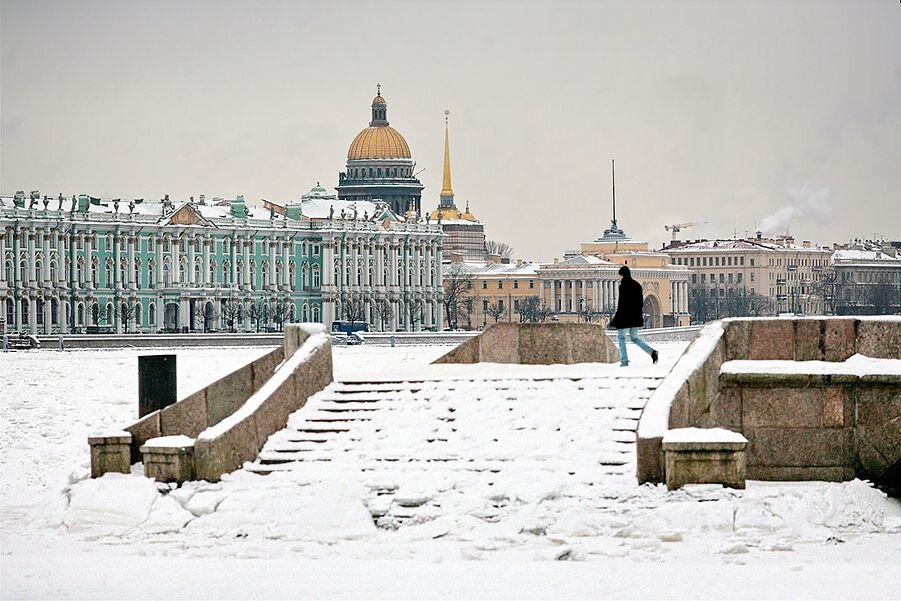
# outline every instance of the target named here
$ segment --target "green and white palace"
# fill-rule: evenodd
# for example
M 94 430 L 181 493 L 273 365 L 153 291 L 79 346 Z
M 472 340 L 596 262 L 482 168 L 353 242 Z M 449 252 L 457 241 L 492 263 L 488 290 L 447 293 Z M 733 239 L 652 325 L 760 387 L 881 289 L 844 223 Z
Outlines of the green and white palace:
M 341 318 L 368 322 L 374 330 L 413 330 L 441 328 L 441 226 L 396 214 L 385 201 L 341 200 L 317 186 L 298 200 L 284 203 L 264 202 L 264 208 L 248 206 L 241 195 L 234 199 L 143 200 L 103 199 L 85 195 L 51 198 L 35 192 L 0 196 L 0 301 L 6 330 L 42 334 L 96 332 L 165 332 L 258 331 L 278 329 L 286 322 L 307 321 L 330 323 Z

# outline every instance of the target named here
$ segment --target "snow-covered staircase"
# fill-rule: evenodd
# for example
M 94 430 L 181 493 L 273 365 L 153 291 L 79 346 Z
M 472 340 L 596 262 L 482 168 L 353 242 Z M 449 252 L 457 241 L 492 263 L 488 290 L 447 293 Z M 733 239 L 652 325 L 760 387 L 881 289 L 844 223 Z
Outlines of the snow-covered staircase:
M 482 488 L 490 502 L 476 514 L 491 522 L 492 514 L 539 482 L 545 490 L 549 482 L 557 482 L 562 490 L 621 488 L 635 483 L 635 439 L 639 414 L 661 377 L 630 377 L 621 373 L 584 377 L 436 379 L 336 382 L 309 399 L 305 407 L 291 416 L 287 427 L 270 438 L 249 471 L 262 475 L 301 471 L 312 479 L 357 479 L 369 489 L 367 505 L 378 526 L 391 528 L 427 520 Z

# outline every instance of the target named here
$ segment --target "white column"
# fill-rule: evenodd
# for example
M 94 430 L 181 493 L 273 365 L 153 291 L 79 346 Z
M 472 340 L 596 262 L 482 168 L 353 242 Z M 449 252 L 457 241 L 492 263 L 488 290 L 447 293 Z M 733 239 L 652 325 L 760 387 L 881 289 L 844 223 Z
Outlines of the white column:
M 53 285 L 50 281 L 50 234 L 49 229 L 45 229 L 43 237 L 43 257 L 41 278 L 44 288 Z M 45 326 L 49 327 L 49 322 L 45 321 Z
M 84 257 L 85 261 L 84 265 L 85 269 L 84 277 L 87 289 L 92 290 L 94 286 L 92 277 L 93 263 L 92 248 L 93 234 L 89 233 L 85 233 L 84 242 Z M 90 313 L 90 304 L 86 304 L 85 311 L 87 317 Z M 86 323 L 90 320 L 86 317 Z
M 571 286 L 570 293 L 571 304 L 570 311 L 573 312 L 578 312 L 578 306 L 576 296 L 576 281 L 577 280 L 573 279 L 569 281 Z
M 557 313 L 556 285 L 556 280 L 550 278 L 550 292 L 551 290 L 550 299 L 550 307 L 553 312 Z
M 172 256 L 173 270 L 172 279 L 173 285 L 177 286 L 182 283 L 180 276 L 181 254 L 181 240 L 177 237 L 173 239 L 172 246 Z M 181 309 L 179 313 L 183 313 Z M 180 320 L 182 317 L 180 314 Z
M 244 290 L 248 291 L 253 289 L 253 284 L 250 280 L 250 250 L 253 243 L 253 238 L 242 240 L 243 262 L 243 269 L 244 273 L 243 277 L 244 285 Z
M 156 285 L 157 289 L 163 289 L 163 239 L 159 235 L 155 238 L 156 250 Z M 153 325 L 158 328 L 158 323 Z M 158 311 L 161 308 L 157 307 Z
M 208 287 L 211 286 L 212 280 L 211 276 L 210 255 L 210 245 L 212 244 L 212 240 L 207 236 L 202 239 L 202 276 L 203 280 L 200 284 L 204 287 Z
M 276 272 L 277 248 L 277 243 L 274 239 L 270 238 L 269 245 L 269 276 L 268 280 L 272 290 L 276 290 L 278 286 L 278 282 L 276 280 Z
M 32 287 L 36 286 L 37 277 L 35 271 L 35 233 L 32 231 L 27 234 L 28 241 L 27 246 L 28 253 L 27 258 L 28 286 Z M 30 311 L 29 315 L 30 321 L 34 319 L 34 311 Z M 17 256 L 15 259 L 18 260 Z
M 195 258 L 196 260 L 195 251 L 195 239 L 192 238 L 188 240 L 189 247 L 188 254 L 188 268 L 186 271 L 187 283 L 192 287 L 200 282 L 195 282 Z
M 137 238 L 131 235 L 126 237 L 127 249 L 127 281 L 129 289 L 135 289 L 137 286 L 137 282 L 135 278 L 135 246 L 137 243 Z
M 45 298 L 45 301 L 43 305 L 43 323 L 44 327 L 43 332 L 46 334 L 50 334 L 52 331 L 52 300 L 49 298 Z

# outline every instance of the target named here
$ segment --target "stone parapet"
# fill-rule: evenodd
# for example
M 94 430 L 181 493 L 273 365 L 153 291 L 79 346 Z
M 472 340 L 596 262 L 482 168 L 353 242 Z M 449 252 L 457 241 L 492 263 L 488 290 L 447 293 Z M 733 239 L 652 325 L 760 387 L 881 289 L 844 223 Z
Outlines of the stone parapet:
M 130 465 L 142 460 L 143 449 L 148 448 L 155 459 L 149 473 L 145 458 L 145 472 L 166 482 L 198 476 L 217 481 L 221 474 L 238 468 L 255 457 L 268 436 L 286 425 L 288 415 L 303 405 L 308 397 L 332 382 L 331 342 L 322 324 L 288 324 L 285 331 L 284 345 L 172 405 L 149 414 L 125 429 L 129 442 L 124 444 L 124 468 L 111 460 L 98 461 L 97 468 L 93 469 L 95 450 L 92 442 L 92 477 L 97 477 L 108 471 L 128 471 Z M 154 452 L 151 440 L 175 436 L 197 439 L 192 448 L 193 458 L 190 462 L 174 451 Z M 191 464 L 190 477 L 185 466 Z
M 620 361 L 618 350 L 601 325 L 592 323 L 522 323 L 500 322 L 487 327 L 480 335 L 468 340 L 432 363 L 473 363 L 482 362 L 524 364 L 568 364 L 598 362 L 613 363 Z
M 731 319 L 707 325 L 647 402 L 640 420 L 638 434 L 638 481 L 667 481 L 662 439 L 668 428 L 721 427 L 744 433 L 748 437 L 747 469 L 749 477 L 763 479 L 816 479 L 839 480 L 861 477 L 877 479 L 897 468 L 901 457 L 901 331 L 901 318 L 824 318 Z

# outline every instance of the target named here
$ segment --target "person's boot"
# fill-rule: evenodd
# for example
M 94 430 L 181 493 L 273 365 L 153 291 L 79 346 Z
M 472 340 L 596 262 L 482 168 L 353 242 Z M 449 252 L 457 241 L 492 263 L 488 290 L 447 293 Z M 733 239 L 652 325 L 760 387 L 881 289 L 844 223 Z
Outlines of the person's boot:
M 651 354 L 651 356 L 653 364 L 659 363 L 658 362 L 659 356 L 657 351 L 653 350 Z

